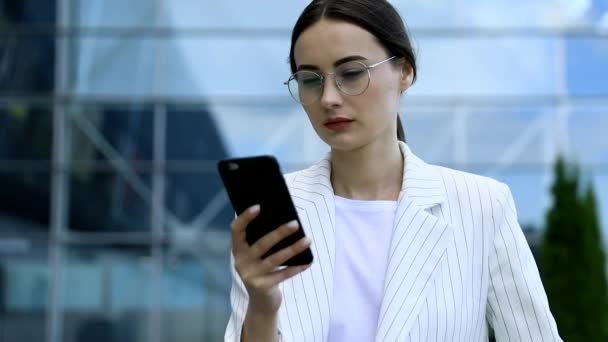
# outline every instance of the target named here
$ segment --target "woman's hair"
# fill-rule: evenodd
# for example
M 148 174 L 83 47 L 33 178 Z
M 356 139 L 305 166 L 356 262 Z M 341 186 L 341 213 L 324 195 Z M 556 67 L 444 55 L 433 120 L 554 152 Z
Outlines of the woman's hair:
M 417 71 L 416 60 L 411 41 L 403 21 L 395 8 L 387 0 L 313 0 L 304 10 L 297 21 L 292 32 L 290 54 L 289 58 L 292 74 L 297 71 L 294 55 L 294 46 L 302 32 L 322 19 L 328 19 L 346 22 L 356 25 L 366 30 L 376 37 L 387 52 L 389 56 L 395 56 L 399 59 L 393 59 L 394 63 L 399 63 L 402 57 L 411 67 L 413 71 L 413 81 L 416 81 Z M 397 135 L 399 140 L 405 142 L 405 134 L 399 116 L 397 116 Z

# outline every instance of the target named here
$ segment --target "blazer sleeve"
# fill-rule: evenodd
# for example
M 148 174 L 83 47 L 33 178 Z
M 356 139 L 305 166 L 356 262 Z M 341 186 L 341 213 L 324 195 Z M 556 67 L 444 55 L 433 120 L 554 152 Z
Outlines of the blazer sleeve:
M 230 265 L 232 281 L 230 295 L 230 301 L 231 311 L 224 336 L 224 342 L 241 342 L 242 329 L 248 306 L 248 295 L 245 286 L 237 272 L 234 263 L 234 257 L 232 253 L 230 255 Z M 283 337 L 279 329 L 277 332 L 277 342 L 284 342 Z
M 496 183 L 493 208 L 494 227 L 493 246 L 490 246 L 489 271 L 489 287 L 487 305 L 487 318 L 490 325 L 493 328 L 497 342 L 511 341 L 562 341 L 558 333 L 556 323 L 550 310 L 548 300 L 534 259 L 526 239 L 518 222 L 515 205 L 510 189 L 504 183 Z
M 243 282 L 237 272 L 234 263 L 234 257 L 232 253 L 230 255 L 230 266 L 232 282 L 230 294 L 230 301 L 231 311 L 225 333 L 224 340 L 226 342 L 240 342 L 241 340 L 242 328 L 248 305 L 248 295 Z

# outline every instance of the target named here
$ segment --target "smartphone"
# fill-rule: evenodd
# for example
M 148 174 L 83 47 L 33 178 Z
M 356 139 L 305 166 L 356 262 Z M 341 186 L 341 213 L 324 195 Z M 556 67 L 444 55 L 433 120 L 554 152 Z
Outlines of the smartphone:
M 262 259 L 296 242 L 305 235 L 304 231 L 277 161 L 274 157 L 265 155 L 240 158 L 225 159 L 218 162 L 217 168 L 223 182 L 234 211 L 239 215 L 252 205 L 259 204 L 261 208 L 259 215 L 246 227 L 246 240 L 250 246 L 269 232 L 290 221 L 297 220 L 299 226 L 298 230 L 278 243 L 262 256 Z M 282 266 L 309 265 L 314 259 L 310 248 L 304 251 L 285 262 Z

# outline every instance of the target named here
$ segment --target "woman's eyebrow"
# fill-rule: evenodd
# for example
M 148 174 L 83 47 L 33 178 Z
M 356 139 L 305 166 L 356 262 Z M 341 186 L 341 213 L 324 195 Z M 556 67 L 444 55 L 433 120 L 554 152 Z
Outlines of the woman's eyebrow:
M 336 67 L 344 63 L 350 62 L 351 61 L 366 60 L 366 58 L 358 55 L 352 55 L 340 59 L 333 63 L 334 67 Z M 299 65 L 297 69 L 298 71 L 303 70 L 319 70 L 318 66 L 306 64 L 301 64 L 303 65 Z

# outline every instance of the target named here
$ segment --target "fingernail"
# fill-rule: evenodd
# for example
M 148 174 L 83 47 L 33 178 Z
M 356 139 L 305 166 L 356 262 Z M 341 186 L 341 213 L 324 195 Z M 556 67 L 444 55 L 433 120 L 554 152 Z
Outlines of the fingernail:
M 249 213 L 253 214 L 258 212 L 260 209 L 260 205 L 256 205 L 252 206 L 249 210 Z
M 287 227 L 291 229 L 295 229 L 298 228 L 298 224 L 297 220 L 292 220 L 294 221 L 290 221 L 287 225 Z

